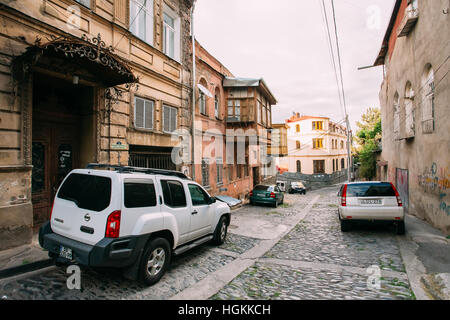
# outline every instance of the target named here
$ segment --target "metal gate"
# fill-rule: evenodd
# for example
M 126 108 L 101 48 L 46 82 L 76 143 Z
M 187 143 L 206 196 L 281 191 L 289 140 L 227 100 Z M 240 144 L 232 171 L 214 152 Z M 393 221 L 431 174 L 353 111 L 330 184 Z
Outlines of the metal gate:
M 171 154 L 148 154 L 130 153 L 129 158 L 129 166 L 148 168 L 162 169 L 171 170 L 176 170 L 176 165 L 172 161 Z

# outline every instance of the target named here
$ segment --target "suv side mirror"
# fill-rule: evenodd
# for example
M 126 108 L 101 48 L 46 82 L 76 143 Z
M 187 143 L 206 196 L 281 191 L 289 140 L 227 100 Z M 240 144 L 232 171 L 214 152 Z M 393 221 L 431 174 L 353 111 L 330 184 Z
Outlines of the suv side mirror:
M 209 201 L 209 205 L 210 204 L 216 203 L 216 198 L 215 197 L 211 197 Z

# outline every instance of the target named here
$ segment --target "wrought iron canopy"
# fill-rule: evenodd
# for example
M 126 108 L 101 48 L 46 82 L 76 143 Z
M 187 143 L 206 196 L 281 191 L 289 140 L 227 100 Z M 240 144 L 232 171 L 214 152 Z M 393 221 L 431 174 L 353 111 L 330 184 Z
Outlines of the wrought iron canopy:
M 137 79 L 132 72 L 125 60 L 115 54 L 114 50 L 111 46 L 107 47 L 99 33 L 97 37 L 90 39 L 84 34 L 81 39 L 78 38 L 54 37 L 48 42 L 42 45 L 40 37 L 36 39 L 34 46 L 28 47 L 26 51 L 21 55 L 15 58 L 13 65 L 15 76 L 22 77 L 27 73 L 45 57 L 48 61 L 63 59 L 67 65 L 78 66 L 83 69 L 87 70 L 96 77 L 96 81 L 107 87 L 112 87 L 118 85 L 136 83 Z

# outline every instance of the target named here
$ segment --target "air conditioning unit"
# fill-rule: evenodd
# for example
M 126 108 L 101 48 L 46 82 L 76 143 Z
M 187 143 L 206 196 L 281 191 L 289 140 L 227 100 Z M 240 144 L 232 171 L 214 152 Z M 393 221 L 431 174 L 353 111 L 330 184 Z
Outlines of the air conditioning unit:
M 411 31 L 412 31 L 416 24 L 419 17 L 419 9 L 414 7 L 411 3 L 407 8 L 405 14 L 405 15 L 399 27 L 398 32 L 398 37 L 408 36 Z

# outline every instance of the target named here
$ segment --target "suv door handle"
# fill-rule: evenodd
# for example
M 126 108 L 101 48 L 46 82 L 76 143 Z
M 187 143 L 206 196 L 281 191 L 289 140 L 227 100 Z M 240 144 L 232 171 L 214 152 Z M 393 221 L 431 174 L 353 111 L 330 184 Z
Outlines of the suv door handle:
M 198 214 L 198 211 L 194 210 L 191 214 L 193 215 Z

